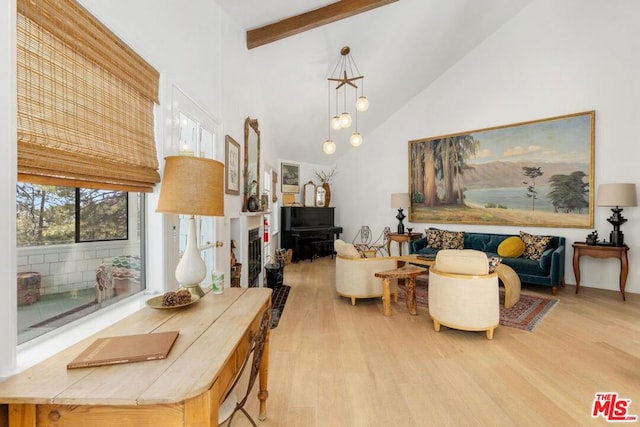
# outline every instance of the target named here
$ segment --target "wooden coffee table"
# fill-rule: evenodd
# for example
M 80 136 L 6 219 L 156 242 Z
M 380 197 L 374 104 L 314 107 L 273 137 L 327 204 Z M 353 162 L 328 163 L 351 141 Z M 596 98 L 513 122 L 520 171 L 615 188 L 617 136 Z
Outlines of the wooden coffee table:
M 515 271 L 507 265 L 503 264 L 499 264 L 496 269 L 496 272 L 505 289 L 505 293 L 504 308 L 510 308 L 519 301 L 521 286 L 521 280 Z M 418 253 L 396 257 L 399 267 L 407 264 L 407 263 L 423 265 L 429 267 L 435 265 L 435 257 L 431 259 L 423 257 L 420 259 Z
M 398 260 L 398 267 L 401 267 L 407 263 L 423 265 L 429 267 L 435 265 L 435 256 L 431 257 L 427 257 L 416 254 L 407 254 L 409 255 L 398 256 L 394 257 Z
M 412 265 L 407 265 L 399 268 L 375 273 L 375 277 L 383 278 L 383 313 L 386 317 L 391 315 L 390 286 L 390 279 L 398 279 L 396 280 L 405 279 L 406 295 L 406 304 L 408 312 L 412 315 L 417 315 L 415 291 L 415 278 L 420 275 L 428 271 L 427 269 Z

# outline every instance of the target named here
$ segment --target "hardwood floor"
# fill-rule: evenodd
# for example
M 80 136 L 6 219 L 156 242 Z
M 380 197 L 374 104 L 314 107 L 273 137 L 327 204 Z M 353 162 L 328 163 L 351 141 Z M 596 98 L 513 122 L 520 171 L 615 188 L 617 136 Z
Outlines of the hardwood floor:
M 427 310 L 419 308 L 417 317 L 408 315 L 404 305 L 392 303 L 392 317 L 383 317 L 380 299 L 359 300 L 356 306 L 335 294 L 334 261 L 328 257 L 289 265 L 285 268 L 284 283 L 292 287 L 278 327 L 271 330 L 268 417 L 260 426 L 300 427 L 367 426 L 532 426 L 606 425 L 605 419 L 590 417 L 596 392 L 617 392 L 620 398 L 631 399 L 629 414 L 640 416 L 640 294 L 628 294 L 625 303 L 618 292 L 581 287 L 579 296 L 572 285 L 560 290 L 556 296 L 560 301 L 532 333 L 502 326 L 496 329 L 493 341 L 487 340 L 483 332 L 466 332 L 442 328 L 441 332 L 434 332 Z M 523 292 L 553 297 L 548 288 L 524 285 Z M 257 417 L 257 399 L 252 399 L 246 408 Z M 237 414 L 236 426 L 250 425 L 242 414 Z

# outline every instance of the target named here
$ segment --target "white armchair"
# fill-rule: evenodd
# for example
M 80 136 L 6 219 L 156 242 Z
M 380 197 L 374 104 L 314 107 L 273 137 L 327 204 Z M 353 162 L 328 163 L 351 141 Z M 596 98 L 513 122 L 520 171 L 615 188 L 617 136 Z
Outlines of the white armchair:
M 384 257 L 362 258 L 355 247 L 351 244 L 338 239 L 334 243 L 334 247 L 337 253 L 335 274 L 336 290 L 339 296 L 350 298 L 352 305 L 356 305 L 356 298 L 367 298 L 382 297 L 383 293 L 382 280 L 373 276 L 377 272 L 394 269 L 397 265 L 397 260 L 392 257 Z M 392 282 L 391 287 L 391 293 L 397 301 L 397 283 Z
M 497 273 L 489 274 L 488 259 L 484 253 L 476 250 L 440 250 L 437 255 L 434 266 L 429 269 L 429 312 L 434 324 L 434 330 L 439 332 L 441 325 L 456 329 L 474 331 L 486 331 L 486 339 L 492 339 L 494 330 L 499 324 L 499 285 Z

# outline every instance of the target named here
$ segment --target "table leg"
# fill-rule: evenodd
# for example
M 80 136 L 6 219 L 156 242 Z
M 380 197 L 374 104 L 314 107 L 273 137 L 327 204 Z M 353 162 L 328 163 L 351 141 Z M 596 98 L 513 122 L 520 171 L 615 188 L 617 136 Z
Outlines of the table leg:
M 623 301 L 626 301 L 625 293 L 625 289 L 628 272 L 628 263 L 627 254 L 625 250 L 621 255 L 620 260 L 621 267 L 620 276 L 620 290 L 622 295 Z
M 383 303 L 383 314 L 386 316 L 391 316 L 391 312 L 390 289 L 390 279 L 388 278 L 383 278 L 383 297 L 382 295 Z
M 259 390 L 258 394 L 259 402 L 259 412 L 258 419 L 263 422 L 267 417 L 266 409 L 266 403 L 268 396 L 268 377 L 269 355 L 270 333 L 270 329 L 268 329 L 266 335 L 262 357 L 259 372 Z
M 415 288 L 415 277 L 410 277 L 405 280 L 406 296 L 406 304 L 408 312 L 412 315 L 417 315 L 416 301 Z
M 579 254 L 579 249 L 575 248 L 574 247 L 573 261 L 573 265 L 574 273 L 576 280 L 576 289 L 575 293 L 578 294 L 580 282 L 580 278 L 579 259 L 580 255 Z

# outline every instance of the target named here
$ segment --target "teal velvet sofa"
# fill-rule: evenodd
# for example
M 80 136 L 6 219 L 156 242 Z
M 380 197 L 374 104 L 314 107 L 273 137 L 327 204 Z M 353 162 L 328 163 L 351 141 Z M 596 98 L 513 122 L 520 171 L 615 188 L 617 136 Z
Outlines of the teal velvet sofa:
M 514 258 L 502 257 L 502 263 L 511 267 L 518 275 L 522 283 L 550 286 L 554 295 L 555 295 L 559 286 L 565 286 L 564 278 L 565 266 L 566 238 L 558 236 L 552 236 L 551 241 L 539 260 L 533 260 L 522 257 Z M 475 249 L 486 253 L 488 257 L 498 257 L 498 245 L 504 240 L 515 235 L 484 233 L 464 232 L 464 249 Z M 411 253 L 427 255 L 436 254 L 439 249 L 427 247 L 427 238 L 422 238 L 411 242 L 409 246 Z

